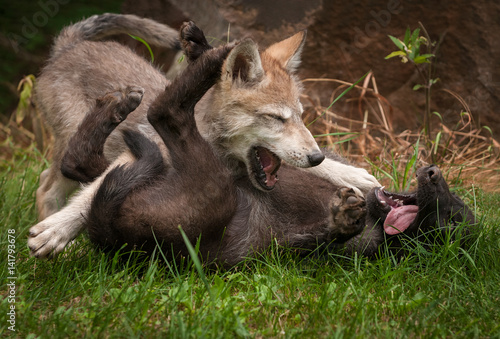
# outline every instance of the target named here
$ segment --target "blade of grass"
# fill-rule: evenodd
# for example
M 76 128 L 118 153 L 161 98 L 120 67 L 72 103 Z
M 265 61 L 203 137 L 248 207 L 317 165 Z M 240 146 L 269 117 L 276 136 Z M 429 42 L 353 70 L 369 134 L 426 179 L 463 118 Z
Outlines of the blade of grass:
M 405 171 L 403 179 L 403 188 L 406 192 L 407 191 L 409 190 L 411 181 L 410 177 L 411 173 L 414 173 L 416 165 L 416 161 L 418 157 L 419 141 L 421 140 L 419 139 L 418 138 L 414 147 L 414 152 L 410 160 L 406 165 L 405 167 Z
M 328 110 L 339 100 L 366 77 L 370 72 L 369 70 L 367 73 L 366 73 L 359 79 L 345 90 L 336 98 L 335 98 L 329 106 L 324 110 L 320 116 L 316 118 L 311 122 L 306 126 L 308 127 L 318 120 L 320 118 L 325 115 L 326 111 Z
M 204 273 L 200 260 L 195 249 L 192 245 L 184 231 L 183 232 L 182 228 L 180 224 L 178 227 L 192 260 L 199 275 L 205 286 L 208 293 L 210 297 L 211 301 L 214 301 L 214 298 L 212 294 L 212 291 Z
M 136 36 L 129 34 L 129 36 L 138 41 L 139 41 L 144 44 L 147 48 L 151 56 L 151 63 L 155 62 L 154 61 L 154 55 L 151 48 L 147 42 L 143 39 L 137 36 Z

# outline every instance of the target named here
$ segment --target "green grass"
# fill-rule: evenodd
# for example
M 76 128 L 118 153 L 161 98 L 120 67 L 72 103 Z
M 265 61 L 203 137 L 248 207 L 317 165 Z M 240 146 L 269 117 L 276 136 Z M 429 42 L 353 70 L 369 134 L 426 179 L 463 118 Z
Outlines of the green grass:
M 0 163 L 0 206 L 2 281 L 8 282 L 7 258 L 8 229 L 15 230 L 16 304 L 9 303 L 7 285 L 2 283 L 1 319 L 0 333 L 5 336 L 54 338 L 63 337 L 145 338 L 184 337 L 344 337 L 398 338 L 407 337 L 500 337 L 500 239 L 497 226 L 500 222 L 500 195 L 475 192 L 475 207 L 485 227 L 473 233 L 476 239 L 468 250 L 459 249 L 456 242 L 417 255 L 398 263 L 388 256 L 375 261 L 329 255 L 325 258 L 299 258 L 291 251 L 274 247 L 261 257 L 247 261 L 231 270 L 204 269 L 201 276 L 189 259 L 169 266 L 155 259 L 144 261 L 133 255 L 106 255 L 94 249 L 87 239 L 81 236 L 73 247 L 53 261 L 42 261 L 29 257 L 26 241 L 28 228 L 36 222 L 34 202 L 38 176 L 46 164 L 42 156 L 31 150 L 17 150 L 15 160 Z M 6 315 L 11 305 L 16 307 L 16 332 L 9 331 Z

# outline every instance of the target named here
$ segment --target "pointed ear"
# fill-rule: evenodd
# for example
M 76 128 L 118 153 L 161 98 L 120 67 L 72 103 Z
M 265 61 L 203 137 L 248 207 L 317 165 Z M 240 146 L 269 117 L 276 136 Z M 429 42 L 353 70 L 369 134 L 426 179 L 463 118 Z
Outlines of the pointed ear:
M 264 75 L 264 71 L 262 67 L 261 60 L 257 45 L 254 41 L 247 39 L 241 42 L 235 47 L 233 49 L 228 56 L 224 64 L 222 76 L 223 80 L 241 83 L 250 83 L 260 81 Z
M 295 72 L 299 65 L 301 61 L 301 54 L 303 47 L 305 44 L 306 35 L 307 31 L 304 30 L 288 38 L 272 45 L 264 51 L 269 55 L 275 59 L 286 69 L 291 73 Z

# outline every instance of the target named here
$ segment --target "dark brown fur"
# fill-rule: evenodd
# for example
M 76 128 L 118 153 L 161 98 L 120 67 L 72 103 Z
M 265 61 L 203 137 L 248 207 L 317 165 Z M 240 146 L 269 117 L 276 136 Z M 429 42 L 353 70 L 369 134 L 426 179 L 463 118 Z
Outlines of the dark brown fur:
M 103 173 L 110 164 L 104 155 L 104 145 L 107 138 L 113 131 L 140 103 L 144 92 L 142 88 L 132 87 L 128 87 L 124 90 L 111 93 L 97 100 L 95 108 L 86 115 L 76 132 L 69 141 L 66 153 L 64 154 L 61 165 L 61 171 L 63 175 L 70 179 L 85 183 L 90 182 Z M 102 118 L 106 115 L 106 119 Z

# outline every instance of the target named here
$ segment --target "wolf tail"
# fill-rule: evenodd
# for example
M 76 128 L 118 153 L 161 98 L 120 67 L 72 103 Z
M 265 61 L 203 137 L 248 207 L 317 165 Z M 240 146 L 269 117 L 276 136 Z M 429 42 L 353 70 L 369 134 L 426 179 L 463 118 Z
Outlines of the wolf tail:
M 65 28 L 56 39 L 52 52 L 52 56 L 56 56 L 60 52 L 77 43 L 85 40 L 96 41 L 112 35 L 124 33 L 140 37 L 145 40 L 148 44 L 180 50 L 181 47 L 178 38 L 179 34 L 177 30 L 153 20 L 132 15 L 106 13 L 99 15 L 95 15 Z
M 118 216 L 119 211 L 121 206 L 131 191 L 144 187 L 154 182 L 155 178 L 163 172 L 165 168 L 162 155 L 158 146 L 140 133 L 130 130 L 123 130 L 124 140 L 132 153 L 137 160 L 128 166 L 124 165 L 115 167 L 107 174 L 95 195 L 93 199 L 87 221 L 87 227 L 90 239 L 102 248 L 112 247 L 114 243 L 120 236 L 113 225 Z

